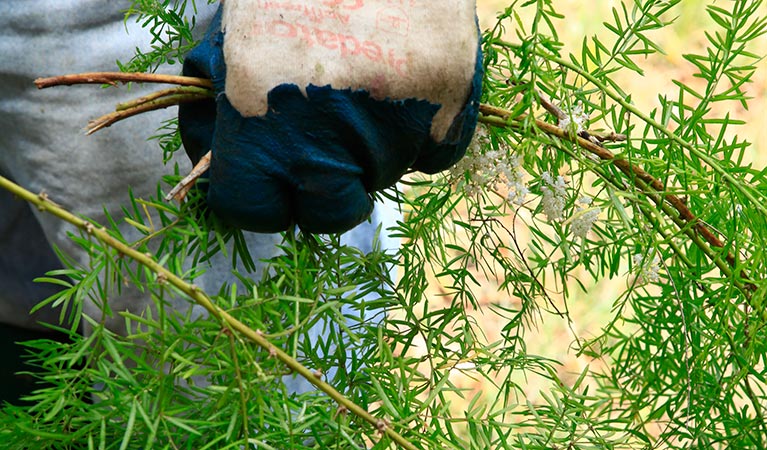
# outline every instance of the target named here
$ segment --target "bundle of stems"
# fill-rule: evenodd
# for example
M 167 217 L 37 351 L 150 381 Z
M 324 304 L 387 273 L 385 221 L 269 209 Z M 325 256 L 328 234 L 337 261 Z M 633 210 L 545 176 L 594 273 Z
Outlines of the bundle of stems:
M 577 134 L 572 133 L 540 118 L 533 118 L 534 125 L 540 131 L 558 139 L 572 142 L 601 160 L 614 164 L 638 190 L 646 195 L 674 221 L 690 240 L 712 259 L 723 272 L 729 276 L 735 271 L 740 271 L 736 284 L 748 297 L 755 287 L 745 269 L 740 269 L 735 255 L 730 251 L 721 256 L 718 251 L 724 248 L 724 244 L 709 227 L 694 214 L 679 196 L 665 192 L 663 183 L 641 167 L 611 153 L 602 143 L 606 141 L 623 141 L 627 136 L 613 132 L 608 134 L 592 132 L 585 130 Z M 209 79 L 148 73 L 102 72 L 91 72 L 35 79 L 35 85 L 40 89 L 81 84 L 106 84 L 115 86 L 119 83 L 148 83 L 171 84 L 178 87 L 160 90 L 134 100 L 118 104 L 115 111 L 90 121 L 85 132 L 89 135 L 116 123 L 136 115 L 185 103 L 214 98 L 213 85 Z M 525 114 L 514 115 L 511 111 L 492 105 L 482 104 L 480 122 L 493 126 L 521 129 L 529 117 Z M 182 201 L 196 181 L 210 168 L 212 151 L 208 151 L 195 166 L 166 196 L 166 201 L 174 200 Z M 536 96 L 542 107 L 556 119 L 568 117 L 566 113 L 536 92 Z M 501 41 L 501 45 L 512 45 Z

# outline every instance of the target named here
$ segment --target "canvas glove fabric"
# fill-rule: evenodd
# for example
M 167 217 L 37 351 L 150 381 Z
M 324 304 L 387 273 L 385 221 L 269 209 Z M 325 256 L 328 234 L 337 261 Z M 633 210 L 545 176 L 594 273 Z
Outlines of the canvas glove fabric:
M 254 232 L 279 232 L 295 223 L 305 232 L 330 233 L 347 231 L 367 218 L 374 207 L 370 193 L 392 186 L 410 169 L 433 173 L 446 169 L 462 157 L 476 127 L 482 72 L 474 0 L 443 0 L 436 2 L 373 0 L 327 0 L 283 3 L 259 0 L 225 0 L 202 42 L 188 54 L 183 67 L 184 75 L 211 78 L 217 95 L 215 100 L 181 105 L 179 112 L 181 135 L 187 153 L 195 164 L 208 150 L 212 150 L 207 199 L 210 209 L 228 224 Z

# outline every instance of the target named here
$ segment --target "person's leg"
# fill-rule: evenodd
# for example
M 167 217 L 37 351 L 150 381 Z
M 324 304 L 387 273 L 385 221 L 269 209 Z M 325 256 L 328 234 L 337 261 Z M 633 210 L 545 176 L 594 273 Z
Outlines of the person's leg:
M 44 339 L 64 342 L 68 339 L 65 334 L 49 331 L 27 329 L 0 323 L 0 354 L 2 358 L 2 364 L 0 368 L 0 408 L 7 402 L 14 405 L 24 405 L 23 397 L 27 396 L 43 386 L 39 380 L 34 377 L 37 368 L 27 364 L 28 350 L 19 343 L 28 341 Z
M 42 323 L 58 323 L 58 312 L 47 307 L 31 315 L 30 311 L 38 301 L 55 294 L 60 288 L 53 284 L 32 282 L 36 278 L 43 276 L 47 272 L 62 266 L 47 241 L 39 224 L 27 204 L 15 198 L 8 192 L 0 190 L 0 255 L 0 358 L 0 405 L 5 403 L 20 404 L 22 398 L 40 387 L 33 376 L 22 372 L 34 372 L 35 368 L 25 363 L 27 350 L 18 343 L 30 340 L 44 339 L 63 340 L 66 336 L 43 326 Z
M 58 312 L 47 308 L 30 315 L 30 310 L 40 301 L 56 293 L 60 288 L 50 283 L 34 283 L 33 279 L 44 276 L 48 271 L 60 268 L 61 264 L 46 239 L 42 229 L 27 203 L 13 197 L 8 191 L 0 190 L 0 263 L 0 323 L 12 325 L 29 329 L 44 330 L 40 322 L 57 323 Z

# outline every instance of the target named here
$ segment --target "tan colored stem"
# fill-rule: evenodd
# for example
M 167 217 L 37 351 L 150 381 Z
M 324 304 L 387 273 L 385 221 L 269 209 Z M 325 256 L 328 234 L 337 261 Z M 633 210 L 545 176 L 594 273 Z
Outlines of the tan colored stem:
M 209 97 L 203 94 L 193 94 L 175 94 L 169 95 L 141 103 L 128 109 L 122 109 L 105 115 L 90 121 L 86 129 L 86 134 L 90 135 L 117 122 L 142 113 L 162 109 L 180 104 L 181 103 L 198 101 Z
M 211 160 L 212 152 L 208 151 L 194 167 L 190 173 L 185 177 L 166 195 L 165 200 L 169 201 L 173 199 L 180 202 L 185 198 L 191 188 L 200 176 L 209 169 Z
M 153 92 L 145 96 L 126 102 L 118 104 L 115 109 L 117 111 L 129 110 L 134 108 L 164 97 L 169 97 L 173 95 L 182 95 L 199 94 L 201 99 L 213 97 L 213 93 L 210 89 L 191 86 L 186 86 L 184 87 L 177 87 L 165 89 Z
M 43 89 L 56 86 L 66 86 L 80 84 L 106 84 L 115 85 L 119 82 L 124 83 L 132 82 L 173 84 L 183 86 L 195 86 L 203 88 L 213 88 L 212 82 L 208 79 L 192 77 L 145 73 L 101 72 L 91 72 L 89 73 L 72 74 L 43 78 L 38 78 L 34 82 L 38 89 Z

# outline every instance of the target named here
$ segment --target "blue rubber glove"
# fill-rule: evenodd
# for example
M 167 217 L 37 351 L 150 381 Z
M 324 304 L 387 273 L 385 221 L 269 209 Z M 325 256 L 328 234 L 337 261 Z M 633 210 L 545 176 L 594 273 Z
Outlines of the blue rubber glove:
M 376 100 L 367 90 L 338 89 L 310 84 L 303 90 L 291 83 L 275 85 L 268 93 L 268 111 L 260 116 L 245 117 L 233 106 L 226 94 L 227 67 L 224 50 L 224 35 L 221 31 L 222 14 L 221 7 L 202 42 L 187 55 L 183 69 L 184 75 L 212 79 L 216 95 L 215 100 L 180 105 L 179 122 L 184 148 L 194 163 L 212 149 L 207 202 L 211 210 L 228 224 L 250 231 L 263 232 L 282 232 L 294 223 L 309 233 L 335 233 L 349 230 L 366 219 L 372 211 L 373 203 L 370 193 L 393 186 L 410 168 L 431 174 L 448 168 L 463 156 L 476 126 L 482 75 L 482 57 L 478 49 L 474 68 L 474 75 L 464 107 L 455 118 L 441 141 L 437 143 L 431 134 L 433 118 L 441 106 L 414 98 L 395 100 Z

